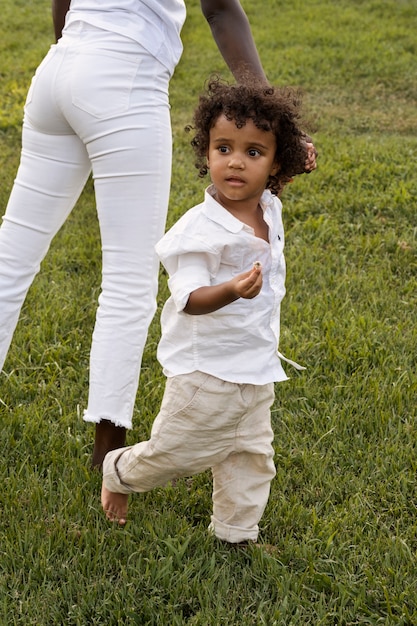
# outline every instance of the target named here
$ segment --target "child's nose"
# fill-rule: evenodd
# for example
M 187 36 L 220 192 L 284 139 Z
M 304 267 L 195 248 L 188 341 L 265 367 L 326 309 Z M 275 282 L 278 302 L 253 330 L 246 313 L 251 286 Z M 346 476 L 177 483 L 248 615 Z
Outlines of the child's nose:
M 229 163 L 229 167 L 236 169 L 243 169 L 244 167 L 244 159 L 238 154 L 232 154 L 230 158 Z

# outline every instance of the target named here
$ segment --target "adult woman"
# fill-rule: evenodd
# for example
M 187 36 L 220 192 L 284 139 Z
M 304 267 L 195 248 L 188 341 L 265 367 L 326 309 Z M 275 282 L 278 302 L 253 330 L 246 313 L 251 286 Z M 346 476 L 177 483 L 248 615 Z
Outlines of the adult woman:
M 125 444 L 125 428 L 130 428 L 143 351 L 149 325 L 155 310 L 158 264 L 153 245 L 163 236 L 169 193 L 171 165 L 171 133 L 168 96 L 169 81 L 182 52 L 180 33 L 185 17 L 184 0 L 65 0 L 52 0 L 54 26 L 57 40 L 37 70 L 27 97 L 23 124 L 21 161 L 0 232 L 0 368 L 6 356 L 23 301 L 54 236 L 72 210 L 91 171 L 93 176 L 103 252 L 102 286 L 91 348 L 89 401 L 84 419 L 97 425 L 92 465 L 100 466 L 106 452 Z M 257 80 L 266 81 L 246 16 L 238 0 L 201 0 L 201 7 L 220 52 L 237 80 L 249 72 Z M 313 153 L 305 166 L 313 169 L 315 162 Z

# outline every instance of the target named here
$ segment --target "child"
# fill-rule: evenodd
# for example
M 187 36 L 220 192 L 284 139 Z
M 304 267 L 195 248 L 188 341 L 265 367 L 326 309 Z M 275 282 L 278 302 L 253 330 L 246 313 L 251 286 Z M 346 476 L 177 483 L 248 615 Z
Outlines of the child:
M 291 91 L 247 85 L 228 85 L 218 80 L 210 82 L 207 94 L 202 96 L 194 117 L 195 136 L 192 143 L 197 155 L 201 176 L 210 171 L 212 185 L 206 190 L 204 202 L 189 210 L 166 234 L 157 246 L 157 252 L 169 275 L 170 295 L 161 316 L 162 336 L 158 349 L 158 358 L 167 377 L 165 394 L 149 440 L 107 453 L 103 467 L 102 506 L 109 520 L 126 523 L 128 493 L 145 492 L 179 477 L 192 475 L 211 468 L 213 477 L 213 509 L 210 528 L 219 539 L 232 543 L 255 542 L 258 536 L 258 525 L 268 500 L 271 481 L 275 474 L 270 409 L 274 399 L 274 382 L 286 380 L 278 351 L 280 304 L 285 292 L 284 234 L 278 194 L 293 175 L 315 167 L 314 145 L 306 162 L 306 139 L 298 125 L 298 103 Z

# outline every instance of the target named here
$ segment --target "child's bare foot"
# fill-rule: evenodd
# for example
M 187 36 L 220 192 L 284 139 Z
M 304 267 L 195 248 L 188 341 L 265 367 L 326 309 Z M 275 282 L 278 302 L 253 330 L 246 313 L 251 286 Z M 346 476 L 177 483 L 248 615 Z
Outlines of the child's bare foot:
M 101 499 L 102 507 L 108 520 L 118 522 L 119 525 L 125 525 L 127 520 L 128 504 L 128 494 L 117 493 L 109 491 L 105 486 L 103 481 L 101 495 Z
M 105 456 L 110 450 L 121 448 L 125 446 L 126 434 L 126 429 L 122 427 L 119 427 L 107 420 L 101 420 L 101 422 L 96 424 L 94 449 L 92 459 L 92 467 L 101 470 L 102 464 Z

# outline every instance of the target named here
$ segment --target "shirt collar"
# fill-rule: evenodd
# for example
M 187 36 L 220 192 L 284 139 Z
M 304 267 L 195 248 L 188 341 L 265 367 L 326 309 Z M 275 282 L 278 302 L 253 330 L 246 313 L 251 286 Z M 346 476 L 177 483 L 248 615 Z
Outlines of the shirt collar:
M 205 189 L 205 200 L 203 208 L 203 211 L 207 218 L 219 224 L 225 228 L 230 232 L 237 233 L 245 227 L 245 224 L 235 217 L 214 198 L 215 189 L 213 185 L 211 185 Z M 265 190 L 262 195 L 260 201 L 260 205 L 264 213 L 273 206 L 273 196 L 269 190 Z

